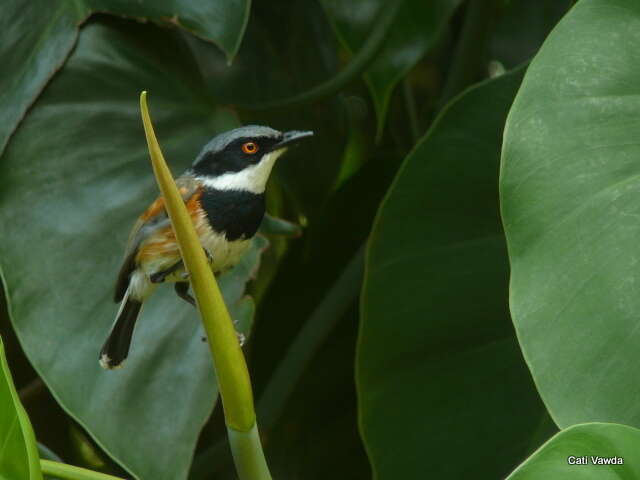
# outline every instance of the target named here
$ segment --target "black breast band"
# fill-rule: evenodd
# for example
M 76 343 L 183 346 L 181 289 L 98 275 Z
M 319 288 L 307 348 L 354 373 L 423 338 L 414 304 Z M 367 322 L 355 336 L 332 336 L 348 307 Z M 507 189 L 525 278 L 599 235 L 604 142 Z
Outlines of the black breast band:
M 250 238 L 254 236 L 263 218 L 265 211 L 265 200 L 264 193 L 258 194 L 243 190 L 218 190 L 206 187 L 200 198 L 201 205 L 207 215 L 213 229 L 220 233 L 224 232 L 227 240 L 231 241 L 243 238 Z

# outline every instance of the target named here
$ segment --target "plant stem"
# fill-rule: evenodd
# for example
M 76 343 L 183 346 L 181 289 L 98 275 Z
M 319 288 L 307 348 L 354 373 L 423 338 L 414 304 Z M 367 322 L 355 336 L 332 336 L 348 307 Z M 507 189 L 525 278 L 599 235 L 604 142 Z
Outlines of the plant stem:
M 64 480 L 122 480 L 121 478 L 71 465 L 43 459 L 44 460 L 40 460 L 41 469 L 43 474 L 55 477 Z
M 142 92 L 140 99 L 142 117 L 155 177 L 159 186 L 165 205 L 195 297 L 201 318 L 207 337 L 215 369 L 227 427 L 229 431 L 243 439 L 236 445 L 243 450 L 233 453 L 240 480 L 271 480 L 257 432 L 256 421 L 251 385 L 245 359 L 238 341 L 233 324 L 214 276 L 204 252 L 185 204 L 164 159 L 155 135 L 148 111 L 146 100 L 146 92 Z
M 247 432 L 240 432 L 228 427 L 227 429 L 229 442 L 239 478 L 254 479 L 271 478 L 262 449 L 259 435 L 257 425 L 254 424 L 253 428 Z
M 392 24 L 398 9 L 403 0 L 390 0 L 381 10 L 368 38 L 349 64 L 341 71 L 327 81 L 316 86 L 304 92 L 282 99 L 249 105 L 242 105 L 242 107 L 253 110 L 259 110 L 303 105 L 336 93 L 355 78 L 362 74 L 374 59 L 382 47 Z

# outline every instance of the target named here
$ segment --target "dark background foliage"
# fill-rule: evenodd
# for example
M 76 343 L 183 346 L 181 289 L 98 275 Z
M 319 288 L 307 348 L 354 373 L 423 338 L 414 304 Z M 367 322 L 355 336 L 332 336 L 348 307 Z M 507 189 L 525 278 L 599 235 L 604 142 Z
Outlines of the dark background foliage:
M 32 420 L 38 441 L 69 463 L 137 478 L 235 478 L 209 361 L 195 314 L 166 291 L 148 310 L 138 330 L 132 360 L 122 372 L 101 372 L 94 357 L 116 309 L 109 299 L 127 229 L 141 208 L 156 195 L 137 109 L 138 92 L 148 89 L 159 138 L 174 174 L 185 168 L 210 136 L 239 124 L 266 124 L 281 129 L 313 129 L 316 137 L 281 160 L 267 189 L 268 213 L 302 226 L 299 235 L 264 233 L 270 245 L 227 280 L 227 299 L 253 329 L 246 350 L 265 449 L 274 478 L 337 479 L 382 478 L 503 478 L 557 430 L 533 383 L 509 317 L 509 262 L 500 217 L 498 183 L 503 127 L 527 66 L 555 25 L 575 2 L 566 0 L 304 1 L 157 2 L 154 6 L 115 1 L 31 2 L 12 0 L 0 8 L 0 60 L 10 67 L 0 74 L 0 183 L 0 255 L 5 291 L 0 306 L 0 333 L 20 397 Z M 117 435 L 126 423 L 130 435 Z

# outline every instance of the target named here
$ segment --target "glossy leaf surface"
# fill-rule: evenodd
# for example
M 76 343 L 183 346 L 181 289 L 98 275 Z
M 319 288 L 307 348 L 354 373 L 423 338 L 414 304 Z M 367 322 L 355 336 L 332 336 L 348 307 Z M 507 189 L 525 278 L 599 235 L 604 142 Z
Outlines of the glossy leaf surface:
M 640 367 L 638 316 L 640 305 L 637 286 L 640 282 L 639 258 L 640 214 L 640 146 L 637 135 L 640 88 L 637 81 L 640 70 L 640 4 L 630 0 L 586 0 L 577 4 L 552 32 L 528 70 L 508 119 L 504 141 L 501 178 L 501 202 L 512 267 L 510 298 L 512 316 L 523 351 L 541 395 L 556 423 L 562 427 L 584 422 L 601 421 L 640 426 L 640 389 L 632 380 Z
M 580 480 L 626 480 L 640 477 L 640 462 L 637 455 L 637 450 L 640 443 L 640 430 L 619 424 L 589 423 L 576 425 L 558 433 L 530 457 L 511 474 L 507 480 L 530 480 L 547 479 Z
M 507 302 L 508 258 L 499 216 L 497 175 L 503 124 L 523 74 L 517 70 L 465 92 L 450 104 L 405 161 L 379 211 L 371 235 L 362 294 L 360 334 L 357 357 L 357 375 L 361 430 L 376 477 L 380 480 L 402 478 L 500 478 L 524 457 L 544 411 L 524 364 L 509 319 Z
M 105 12 L 184 29 L 217 44 L 226 54 L 230 60 L 238 50 L 249 14 L 250 0 L 225 0 L 213 2 L 195 2 L 187 0 L 155 0 L 151 2 L 142 2 L 122 0 L 8 0 L 3 3 L 0 19 L 0 62 L 3 66 L 3 73 L 0 77 L 0 154 L 29 106 L 34 102 L 48 81 L 65 62 L 77 40 L 79 26 L 92 12 Z

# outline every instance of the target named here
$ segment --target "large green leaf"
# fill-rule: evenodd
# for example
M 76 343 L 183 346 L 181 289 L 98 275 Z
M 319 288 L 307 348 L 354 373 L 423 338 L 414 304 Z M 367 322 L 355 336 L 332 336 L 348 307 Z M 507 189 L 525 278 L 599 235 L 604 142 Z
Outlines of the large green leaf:
M 83 0 L 87 8 L 94 12 L 107 13 L 149 21 L 162 25 L 179 27 L 203 39 L 214 43 L 222 50 L 230 61 L 234 58 L 240 46 L 250 13 L 251 0 L 227 0 L 205 1 L 181 0 L 155 0 L 151 2 L 133 2 L 129 0 Z
M 556 423 L 561 427 L 592 421 L 605 421 L 640 426 L 639 389 L 632 380 L 640 367 L 638 317 L 640 299 L 638 295 L 640 246 L 640 144 L 638 140 L 638 113 L 640 106 L 640 4 L 636 0 L 585 0 L 577 4 L 551 34 L 530 67 L 509 116 L 505 134 L 501 180 L 502 209 L 512 268 L 511 289 L 511 310 L 521 346 L 541 395 Z
M 128 232 L 137 215 L 158 194 L 151 171 L 138 109 L 138 94 L 143 88 L 150 91 L 150 108 L 166 156 L 176 174 L 186 167 L 209 137 L 238 123 L 230 112 L 219 109 L 205 90 L 191 51 L 180 34 L 130 22 L 105 20 L 86 25 L 77 47 L 63 71 L 51 82 L 16 134 L 0 164 L 0 223 L 11 226 L 0 238 L 0 255 L 13 324 L 27 356 L 63 407 L 82 424 L 104 449 L 139 479 L 184 479 L 200 430 L 216 402 L 216 388 L 208 349 L 195 310 L 175 296 L 170 286 L 163 286 L 148 303 L 136 330 L 131 355 L 122 371 L 102 371 L 98 365 L 97 353 L 118 308 L 112 303 L 113 285 Z M 250 299 L 241 299 L 246 281 L 254 272 L 264 240 L 254 241 L 254 250 L 240 266 L 221 279 L 221 286 L 234 316 L 245 325 L 254 308 Z
M 9 138 L 29 107 L 35 100 L 51 77 L 64 63 L 76 42 L 78 34 L 78 28 L 92 12 L 107 12 L 115 14 L 182 28 L 217 44 L 226 54 L 229 59 L 233 58 L 239 47 L 249 14 L 250 0 L 225 0 L 213 2 L 194 2 L 187 0 L 156 0 L 152 2 L 142 2 L 123 0 L 4 0 L 0 19 L 0 59 L 4 74 L 0 76 L 0 155 L 4 149 Z
M 21 404 L 17 394 L 5 356 L 4 346 L 0 337 L 0 479 L 42 480 L 42 474 L 40 468 L 38 449 L 32 427 L 27 414 Z
M 437 0 L 429 2 L 418 0 L 404 0 L 392 25 L 384 46 L 376 59 L 368 69 L 365 78 L 371 91 L 378 119 L 378 134 L 382 131 L 390 98 L 395 86 L 415 65 L 435 42 L 461 0 Z M 380 11 L 385 5 L 384 0 L 363 0 L 347 2 L 339 0 L 322 0 L 322 3 L 333 25 L 340 40 L 350 52 L 357 51 L 363 45 L 372 26 Z
M 623 425 L 600 423 L 588 423 L 573 426 L 558 433 L 515 470 L 507 480 L 530 480 L 551 479 L 574 480 L 623 480 L 640 478 L 640 462 L 637 454 L 640 443 L 640 430 Z
M 544 410 L 523 362 L 509 319 L 507 301 L 508 262 L 498 207 L 498 167 L 503 124 L 522 77 L 522 69 L 471 89 L 453 101 L 407 158 L 378 213 L 371 235 L 362 295 L 361 326 L 357 358 L 357 376 L 362 434 L 377 478 L 500 478 L 524 457 Z

